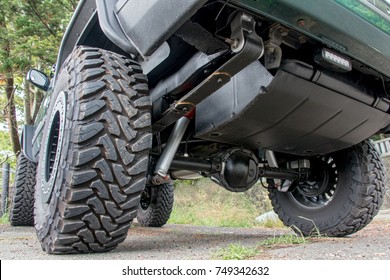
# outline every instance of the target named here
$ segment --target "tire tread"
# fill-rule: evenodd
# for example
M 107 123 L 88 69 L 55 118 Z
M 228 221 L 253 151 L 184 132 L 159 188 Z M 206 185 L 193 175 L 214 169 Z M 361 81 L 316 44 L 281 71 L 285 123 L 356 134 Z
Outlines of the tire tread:
M 20 153 L 18 157 L 16 173 L 15 177 L 15 181 L 13 189 L 11 193 L 10 220 L 10 224 L 13 226 L 34 226 L 34 193 L 36 182 L 35 175 L 36 177 L 36 164 L 30 161 L 25 157 L 23 153 Z
M 310 235 L 317 232 L 319 230 L 321 234 L 331 237 L 341 237 L 352 234 L 360 230 L 369 224 L 378 213 L 383 201 L 386 187 L 386 178 L 383 163 L 373 144 L 369 139 L 355 146 L 345 150 L 345 155 L 349 157 L 350 184 L 340 187 L 349 189 L 349 194 L 348 199 L 344 202 L 343 213 L 335 213 L 330 207 L 328 210 L 330 220 L 327 224 L 318 228 L 314 221 L 310 221 L 294 216 L 286 210 L 279 200 L 278 190 L 270 190 L 269 194 L 274 210 L 285 225 L 291 227 L 299 234 Z
M 139 211 L 137 216 L 137 220 L 140 225 L 146 227 L 161 227 L 165 225 L 169 219 L 173 208 L 174 200 L 174 188 L 172 184 L 164 184 L 159 186 L 153 186 L 154 190 L 154 196 L 147 209 L 143 209 L 139 205 Z
M 147 79 L 139 65 L 134 61 L 102 49 L 80 46 L 73 52 L 64 64 L 63 70 L 69 75 L 68 92 L 74 92 L 72 131 L 68 150 L 62 151 L 70 163 L 64 173 L 60 198 L 65 205 L 64 211 L 52 212 L 53 225 L 47 223 L 37 226 L 37 232 L 43 249 L 53 254 L 102 252 L 112 250 L 125 239 L 132 220 L 136 215 L 141 192 L 145 188 L 147 164 L 140 166 L 137 163 L 147 157 L 152 143 L 143 139 L 151 136 L 150 127 L 145 120 L 145 115 L 150 114 L 151 104 L 148 95 Z M 141 181 L 138 192 L 128 192 L 127 189 Z M 137 165 L 138 174 L 130 174 L 126 171 Z M 139 99 L 146 105 L 141 108 L 135 106 Z M 133 123 L 146 123 L 141 129 Z M 143 149 L 131 150 L 134 145 Z

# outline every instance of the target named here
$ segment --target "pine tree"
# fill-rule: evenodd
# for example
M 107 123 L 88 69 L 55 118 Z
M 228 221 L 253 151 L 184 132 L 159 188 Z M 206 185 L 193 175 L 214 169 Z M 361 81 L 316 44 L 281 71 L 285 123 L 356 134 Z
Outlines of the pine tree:
M 10 150 L 16 155 L 20 150 L 19 137 L 19 123 L 33 124 L 38 112 L 43 93 L 28 85 L 25 80 L 25 75 L 29 69 L 36 68 L 48 74 L 55 61 L 62 37 L 71 15 L 77 4 L 77 0 L 0 0 L 0 110 L 0 142 L 0 149 Z M 9 141 L 4 138 L 4 127 L 8 129 Z M 20 119 L 18 111 L 24 116 L 24 120 Z M 5 155 L 0 152 L 0 161 Z

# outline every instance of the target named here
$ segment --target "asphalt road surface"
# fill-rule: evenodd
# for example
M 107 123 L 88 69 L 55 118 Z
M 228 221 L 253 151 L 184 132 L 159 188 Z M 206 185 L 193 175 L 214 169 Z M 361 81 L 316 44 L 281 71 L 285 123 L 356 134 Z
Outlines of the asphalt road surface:
M 200 260 L 211 259 L 220 248 L 225 248 L 232 243 L 239 243 L 245 246 L 255 247 L 261 241 L 276 236 L 291 233 L 288 229 L 277 229 L 255 228 L 247 229 L 231 228 L 204 227 L 184 225 L 168 225 L 162 228 L 147 228 L 135 227 L 130 230 L 128 238 L 114 251 L 100 254 L 74 255 L 49 255 L 42 251 L 35 234 L 34 227 L 11 227 L 7 225 L 0 225 L 0 260 L 38 259 L 53 260 L 65 259 L 72 260 L 126 260 L 130 259 L 145 260 L 161 259 Z M 390 260 L 390 211 L 382 211 L 380 215 L 367 227 L 356 234 L 345 238 L 321 238 L 298 245 L 284 245 L 273 248 L 260 248 L 262 252 L 253 259 L 303 259 L 307 260 L 324 259 L 330 260 L 335 259 L 368 260 Z

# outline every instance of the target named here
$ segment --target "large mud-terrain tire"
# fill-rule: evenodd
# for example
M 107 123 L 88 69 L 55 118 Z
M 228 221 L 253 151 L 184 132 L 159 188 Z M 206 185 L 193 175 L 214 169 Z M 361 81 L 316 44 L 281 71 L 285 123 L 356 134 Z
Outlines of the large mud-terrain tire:
M 294 192 L 284 193 L 280 192 L 275 189 L 271 189 L 269 194 L 274 210 L 285 225 L 290 227 L 298 233 L 306 235 L 320 234 L 332 237 L 340 237 L 357 232 L 371 222 L 379 210 L 384 198 L 385 190 L 385 174 L 382 162 L 372 143 L 367 140 L 353 147 L 321 158 L 317 163 L 313 162 L 318 181 L 301 184 Z
M 36 164 L 28 160 L 23 153 L 20 153 L 18 157 L 13 190 L 9 193 L 11 193 L 10 201 L 11 199 L 10 214 L 10 224 L 13 226 L 34 226 L 34 192 L 36 180 Z
M 146 227 L 161 227 L 165 225 L 169 219 L 173 208 L 174 200 L 174 188 L 172 184 L 164 184 L 159 186 L 147 186 L 142 194 L 138 212 L 137 216 L 137 220 L 140 225 Z
M 67 59 L 59 72 L 46 117 L 42 141 L 42 145 L 37 173 L 37 183 L 35 195 L 35 222 L 37 234 L 43 249 L 50 253 L 81 253 L 109 251 L 125 240 L 132 221 L 136 216 L 141 194 L 145 187 L 149 151 L 152 144 L 150 103 L 146 76 L 142 74 L 142 69 L 135 61 L 111 52 L 95 48 L 77 47 Z

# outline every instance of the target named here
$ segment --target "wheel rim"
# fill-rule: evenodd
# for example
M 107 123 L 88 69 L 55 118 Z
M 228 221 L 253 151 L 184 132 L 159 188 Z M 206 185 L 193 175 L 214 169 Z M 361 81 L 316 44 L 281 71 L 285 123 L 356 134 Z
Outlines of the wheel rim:
M 45 141 L 44 147 L 46 148 L 45 153 L 42 170 L 42 175 L 41 190 L 43 195 L 43 199 L 46 203 L 50 200 L 53 190 L 55 180 L 57 173 L 60 160 L 60 153 L 62 145 L 63 139 L 63 133 L 65 125 L 66 101 L 66 97 L 64 92 L 60 92 L 56 100 L 51 114 L 49 120 L 49 129 Z
M 152 201 L 152 188 L 147 186 L 143 192 L 141 196 L 140 205 L 142 210 L 146 211 L 149 207 Z
M 57 110 L 54 116 L 52 124 L 50 129 L 49 138 L 46 156 L 45 173 L 45 178 L 46 182 L 48 182 L 52 173 L 53 173 L 55 160 L 57 155 L 57 150 L 59 137 L 60 123 L 61 123 L 60 118 L 60 112 L 58 111 Z
M 312 171 L 313 175 L 308 181 L 300 183 L 297 188 L 293 191 L 289 193 L 293 201 L 300 206 L 304 208 L 321 208 L 327 206 L 333 199 L 335 195 L 337 189 L 338 183 L 338 168 L 335 161 L 330 155 L 326 157 L 319 158 L 311 162 L 314 164 Z

